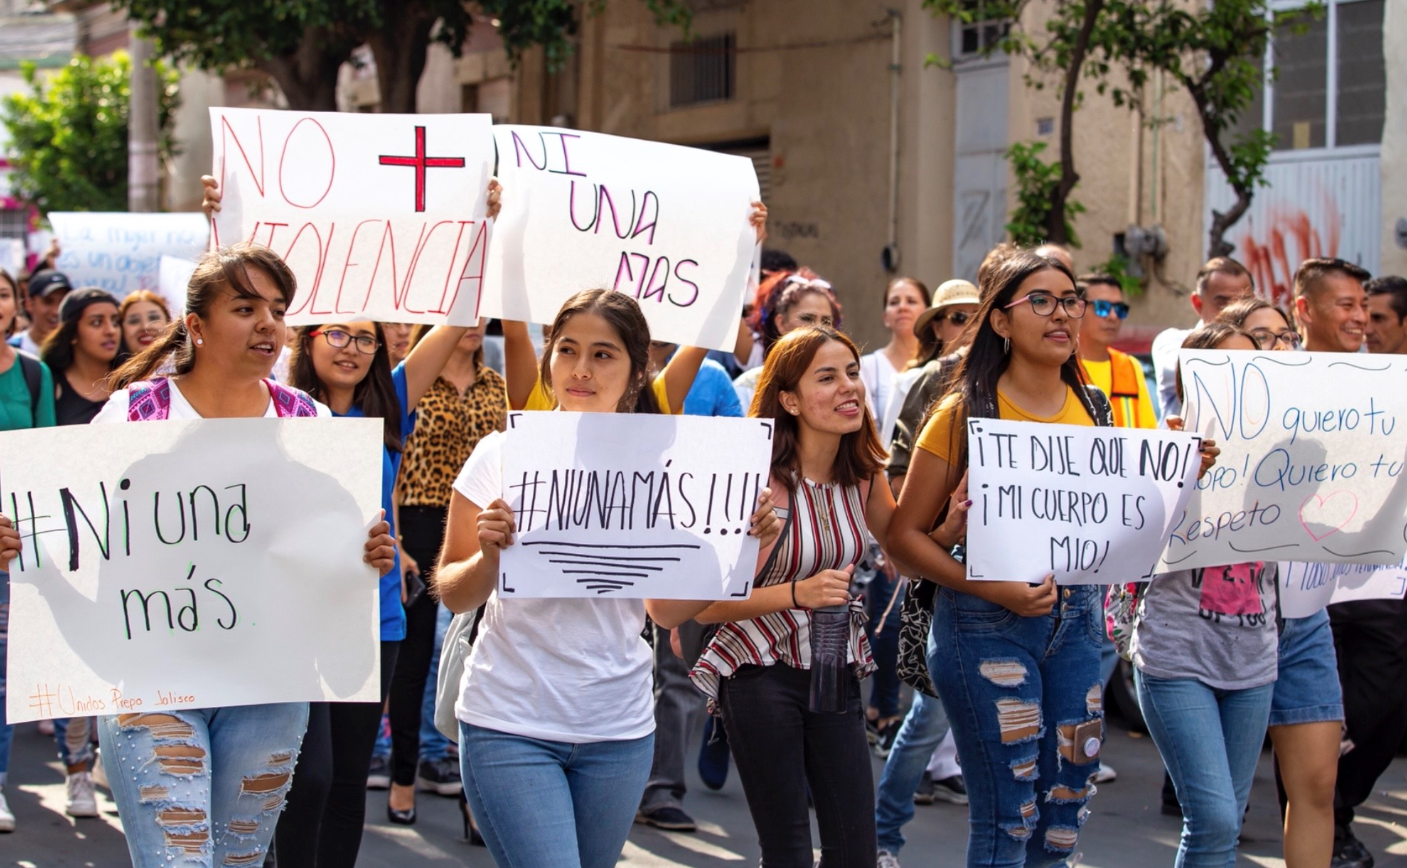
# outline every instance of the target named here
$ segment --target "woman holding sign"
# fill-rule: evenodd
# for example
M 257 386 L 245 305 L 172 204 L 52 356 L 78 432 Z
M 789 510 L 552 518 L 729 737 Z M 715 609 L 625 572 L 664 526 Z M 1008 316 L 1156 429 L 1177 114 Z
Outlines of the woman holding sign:
M 708 603 L 672 600 L 503 598 L 495 592 L 501 550 L 514 543 L 515 525 L 504 476 L 504 434 L 492 433 L 480 442 L 454 484 L 444 548 L 433 582 L 447 608 L 460 613 L 484 606 L 479 631 L 466 662 L 455 712 L 460 722 L 461 768 L 466 795 L 496 863 L 517 868 L 610 868 L 616 864 L 645 789 L 653 758 L 653 653 L 641 637 L 647 614 L 660 628 L 671 629 L 704 609 Z M 540 368 L 542 382 L 563 410 L 586 412 L 632 412 L 639 402 L 655 403 L 648 383 L 650 331 L 636 300 L 620 292 L 597 289 L 574 294 L 557 314 Z M 764 489 L 750 531 L 766 546 L 780 528 Z
M 261 863 L 285 801 L 308 718 L 308 703 L 275 704 L 111 715 L 101 718 L 105 763 L 135 868 L 164 868 L 176 860 L 205 866 Z M 94 422 L 145 421 L 171 419 L 318 416 L 329 412 L 306 394 L 267 379 L 287 337 L 283 317 L 295 294 L 295 281 L 286 264 L 267 248 L 240 245 L 204 256 L 188 283 L 184 319 L 113 374 L 116 389 Z M 395 549 L 387 521 L 371 527 L 363 558 L 383 575 L 393 570 Z M 146 381 L 166 364 L 173 364 L 174 376 Z
M 950 716 L 970 800 L 968 867 L 1049 866 L 1071 857 L 1085 816 L 1104 735 L 1099 661 L 1103 630 L 1102 588 L 1087 585 L 1057 588 L 1050 574 L 1036 585 L 1020 581 L 968 581 L 962 563 L 929 535 L 967 469 L 967 419 L 981 417 L 1082 425 L 1111 424 L 1108 400 L 1084 383 L 1074 347 L 1085 305 L 1066 266 L 1026 251 L 1012 254 L 984 276 L 975 336 L 957 374 L 953 393 L 940 402 L 921 430 L 887 543 L 890 552 L 939 585 L 930 640 L 929 670 Z

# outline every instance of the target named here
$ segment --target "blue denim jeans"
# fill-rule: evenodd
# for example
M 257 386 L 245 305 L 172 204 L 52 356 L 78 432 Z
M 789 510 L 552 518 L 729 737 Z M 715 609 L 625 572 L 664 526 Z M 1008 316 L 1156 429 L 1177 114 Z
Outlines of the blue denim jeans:
M 441 603 L 438 610 L 434 643 L 429 669 L 429 675 L 423 699 L 419 743 L 419 760 L 433 762 L 449 755 L 452 743 L 434 725 L 434 709 L 436 696 L 439 661 L 444 637 L 454 615 Z M 389 761 L 391 751 L 391 734 L 384 715 L 379 729 L 373 756 Z
M 878 848 L 897 855 L 906 842 L 901 829 L 915 814 L 913 796 L 934 751 L 949 731 L 949 720 L 941 701 L 915 690 L 913 703 L 902 724 L 884 767 L 877 789 L 876 821 Z
M 877 667 L 871 679 L 868 707 L 876 709 L 880 719 L 896 716 L 899 712 L 900 682 L 897 671 L 898 639 L 903 589 L 897 580 L 892 580 L 881 571 L 876 571 L 866 587 L 864 601 L 872 653 Z
M 1150 732 L 1176 788 L 1184 823 L 1174 868 L 1235 868 L 1238 837 L 1266 731 L 1274 683 L 1242 690 L 1218 690 L 1193 679 L 1167 679 L 1150 676 L 1136 669 L 1134 675 L 1139 703 Z
M 1059 588 L 1059 599 L 1049 615 L 1024 618 L 996 604 L 942 587 L 938 592 L 930 641 L 929 668 L 950 719 L 970 799 L 967 868 L 1035 868 L 1062 863 L 1075 852 L 1079 829 L 1089 814 L 1086 804 L 1095 791 L 1089 779 L 1097 769 L 1103 734 L 1103 687 L 1098 677 L 1104 627 L 1102 598 L 1096 585 Z
M 513 868 L 613 868 L 619 860 L 652 767 L 654 734 L 634 740 L 568 744 L 518 736 L 460 722 L 460 764 L 467 800 L 496 864 Z
M 308 703 L 288 703 L 179 711 L 164 711 L 102 716 L 100 721 L 106 768 L 122 822 L 134 868 L 172 868 L 176 866 L 261 865 L 290 784 L 308 718 Z

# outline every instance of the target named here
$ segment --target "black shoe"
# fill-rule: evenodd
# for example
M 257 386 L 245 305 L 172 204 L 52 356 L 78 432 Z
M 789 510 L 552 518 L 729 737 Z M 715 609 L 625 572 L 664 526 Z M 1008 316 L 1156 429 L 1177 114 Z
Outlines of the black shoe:
M 914 804 L 919 805 L 930 805 L 934 803 L 935 799 L 934 791 L 935 783 L 931 775 L 928 771 L 924 771 L 922 777 L 913 797 Z
M 388 803 L 387 812 L 389 821 L 393 824 L 410 826 L 416 824 L 416 809 L 413 807 L 407 810 L 402 811 L 391 808 Z
M 959 805 L 966 805 L 970 802 L 962 775 L 954 775 L 933 783 L 933 792 L 935 799 Z
M 434 761 L 424 760 L 419 763 L 417 787 L 424 791 L 433 792 L 442 796 L 453 797 L 463 790 L 459 766 L 454 760 L 444 757 Z
M 486 847 L 486 841 L 473 821 L 472 814 L 467 804 L 467 798 L 462 788 L 458 795 L 458 802 L 463 823 L 464 837 L 472 846 Z
M 878 728 L 876 739 L 871 748 L 874 755 L 882 760 L 887 758 L 897 737 L 902 720 L 894 720 Z
M 634 822 L 655 827 L 663 830 L 685 832 L 693 832 L 697 831 L 697 825 L 693 818 L 678 807 L 666 806 L 648 810 L 639 810 Z
M 391 782 L 389 765 L 387 757 L 373 756 L 368 774 L 367 788 L 373 790 L 388 790 Z
M 1347 828 L 1338 828 L 1336 832 L 1333 854 L 1330 864 L 1331 868 L 1373 868 L 1375 862 L 1374 858 L 1363 843 Z

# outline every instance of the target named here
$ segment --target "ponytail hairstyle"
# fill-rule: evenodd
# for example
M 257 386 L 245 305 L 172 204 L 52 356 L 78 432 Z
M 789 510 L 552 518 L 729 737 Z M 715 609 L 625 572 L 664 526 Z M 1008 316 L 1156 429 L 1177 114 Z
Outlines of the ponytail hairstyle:
M 995 413 L 998 405 L 997 382 L 1009 365 L 1010 358 L 1003 338 L 997 334 L 992 324 L 994 314 L 1005 309 L 1025 280 L 1032 275 L 1045 270 L 1057 270 L 1075 282 L 1073 274 L 1058 260 L 1026 251 L 1015 251 L 1003 257 L 984 273 L 979 289 L 982 302 L 976 316 L 976 329 L 968 349 L 953 377 L 952 393 L 956 393 L 957 414 L 950 430 L 952 439 L 949 453 L 958 459 L 954 466 L 965 466 L 967 458 L 967 419 L 974 413 Z M 1097 417 L 1085 388 L 1086 381 L 1077 353 L 1073 350 L 1060 367 L 1060 376 L 1063 382 L 1072 389 L 1091 418 Z M 945 400 L 934 402 L 917 430 L 921 430 L 936 408 L 950 402 Z
M 378 345 L 366 374 L 354 389 L 352 402 L 367 418 L 382 418 L 384 431 L 383 438 L 385 448 L 394 453 L 403 452 L 400 429 L 402 410 L 391 373 L 389 354 L 381 322 L 373 322 L 374 332 Z M 291 349 L 289 361 L 289 385 L 307 393 L 316 400 L 328 403 L 328 391 L 316 372 L 310 348 L 312 342 L 318 338 L 313 333 L 336 324 L 297 327 L 289 344 Z
M 795 329 L 780 337 L 766 357 L 748 416 L 774 420 L 774 428 L 771 473 L 792 491 L 796 479 L 800 474 L 800 420 L 781 407 L 781 392 L 795 392 L 821 347 L 830 342 L 843 343 L 858 364 L 860 356 L 858 348 L 850 338 L 832 328 L 819 326 Z M 866 401 L 861 401 L 862 424 L 858 430 L 842 435 L 834 465 L 834 481 L 843 486 L 854 486 L 871 477 L 883 466 L 886 452 L 876 432 L 876 425 Z
M 661 413 L 649 376 L 649 348 L 651 340 L 648 324 L 637 302 L 633 297 L 611 289 L 591 289 L 578 292 L 566 301 L 552 322 L 540 362 L 539 375 L 543 390 L 555 404 L 556 399 L 551 378 L 551 362 L 562 329 L 571 318 L 579 314 L 591 314 L 601 317 L 616 331 L 631 366 L 630 382 L 617 407 L 617 412 Z
M 1189 333 L 1180 346 L 1184 349 L 1216 349 L 1221 343 L 1230 338 L 1239 336 L 1244 338 L 1256 346 L 1255 338 L 1242 329 L 1239 324 L 1234 324 L 1224 319 L 1226 311 L 1213 323 L 1203 325 Z M 1175 389 L 1178 402 L 1183 403 L 1184 393 L 1180 361 L 1176 368 Z M 1277 307 L 1260 299 L 1253 299 L 1261 304 L 1252 308 L 1241 317 L 1242 321 L 1251 313 L 1263 307 L 1270 308 L 1282 313 Z M 1236 306 L 1228 306 L 1227 311 Z
M 789 313 L 806 294 L 813 293 L 823 295 L 828 301 L 832 311 L 832 328 L 839 329 L 842 324 L 842 307 L 830 285 L 809 268 L 803 267 L 795 272 L 776 275 L 759 288 L 759 303 L 753 315 L 754 327 L 762 339 L 764 358 L 770 351 L 772 346 L 782 335 L 778 321 L 780 317 Z M 763 297 L 763 286 L 767 286 L 767 295 Z
M 248 269 L 259 269 L 276 286 L 286 306 L 291 306 L 296 292 L 296 279 L 284 261 L 269 248 L 242 242 L 230 247 L 206 253 L 200 260 L 187 285 L 185 311 L 203 319 L 209 318 L 212 305 L 222 292 L 231 292 L 238 298 L 263 299 L 252 284 Z M 112 389 L 119 390 L 151 377 L 170 360 L 176 376 L 189 373 L 196 365 L 195 348 L 183 317 L 176 317 L 148 348 L 126 361 L 112 376 Z

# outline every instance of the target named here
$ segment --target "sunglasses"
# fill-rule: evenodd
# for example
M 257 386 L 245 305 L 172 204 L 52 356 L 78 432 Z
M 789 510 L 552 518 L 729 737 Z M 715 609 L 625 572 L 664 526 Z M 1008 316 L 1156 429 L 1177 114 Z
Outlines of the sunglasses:
M 956 326 L 962 326 L 971 320 L 973 315 L 965 311 L 960 311 L 949 314 L 939 314 L 935 316 L 936 323 L 939 324 L 950 321 Z
M 1004 306 L 1004 309 L 1010 309 L 1024 303 L 1030 303 L 1032 311 L 1038 316 L 1048 317 L 1053 314 L 1057 304 L 1063 307 L 1065 314 L 1072 318 L 1082 318 L 1086 310 L 1087 302 L 1084 298 L 1077 296 L 1065 296 L 1058 298 L 1048 293 L 1042 292 L 1033 292 Z
M 1095 315 L 1102 318 L 1108 317 L 1112 312 L 1120 320 L 1126 319 L 1130 311 L 1130 306 L 1126 303 L 1120 302 L 1116 303 L 1105 300 L 1096 300 L 1091 302 Z

